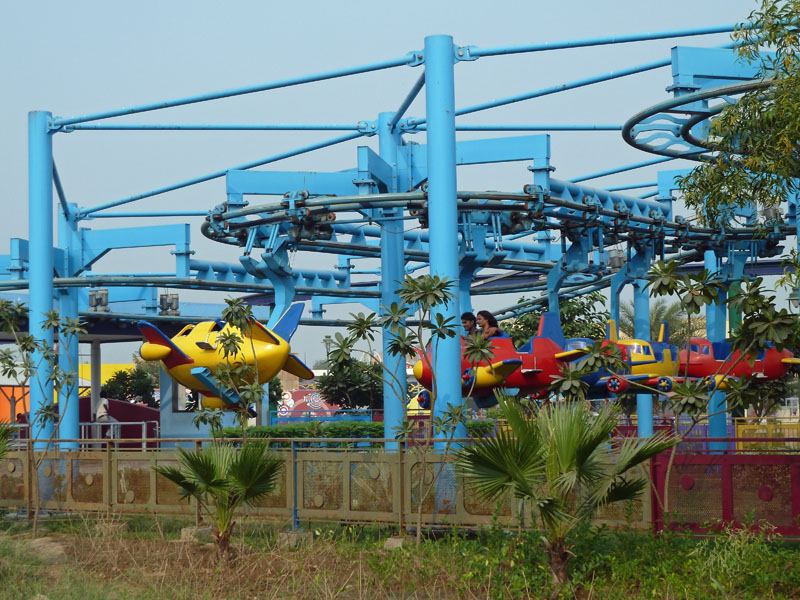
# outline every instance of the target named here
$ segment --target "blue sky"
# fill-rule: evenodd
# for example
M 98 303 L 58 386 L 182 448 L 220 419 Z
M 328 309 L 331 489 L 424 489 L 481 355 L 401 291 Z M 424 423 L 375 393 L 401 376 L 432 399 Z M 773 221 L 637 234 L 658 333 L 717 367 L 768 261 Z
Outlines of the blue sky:
M 27 235 L 27 110 L 42 109 L 67 117 L 398 57 L 422 47 L 427 34 L 450 33 L 458 44 L 486 47 L 723 24 L 744 20 L 755 4 L 748 0 L 674 0 L 670 2 L 432 2 L 415 4 L 372 1 L 274 3 L 270 2 L 54 2 L 6 3 L 0 23 L 0 78 L 4 82 L 0 118 L 3 134 L 0 144 L 0 201 L 7 214 L 0 222 L 0 252 L 7 252 L 9 237 Z M 83 205 L 95 205 L 330 137 L 330 133 L 226 132 L 155 133 L 77 132 L 56 136 L 54 154 L 70 201 Z M 420 69 L 400 68 L 386 72 L 152 113 L 127 120 L 154 122 L 356 122 L 396 108 L 420 73 Z M 456 65 L 456 106 L 464 106 L 667 57 L 672 45 L 712 45 L 726 42 L 724 35 L 477 60 Z M 638 76 L 464 117 L 463 123 L 621 123 L 640 110 L 667 98 L 668 67 Z M 553 163 L 562 179 L 648 158 L 625 145 L 618 133 L 553 133 Z M 224 200 L 224 182 L 219 180 L 127 207 L 206 210 Z M 520 165 L 481 167 L 459 174 L 459 188 L 518 190 L 529 175 Z M 336 170 L 354 166 L 356 145 L 377 143 L 360 141 L 287 161 L 275 169 Z M 142 263 L 172 265 L 168 252 L 148 251 L 135 256 L 111 254 L 97 267 L 122 272 Z M 214 260 L 236 260 L 237 252 L 202 239 L 197 218 L 191 234 L 199 256 Z M 299 352 L 310 361 L 320 358 L 319 330 L 298 333 Z M 646 170 L 597 181 L 604 185 L 655 179 Z M 85 224 L 97 228 L 144 223 L 100 221 Z M 109 351 L 110 358 L 125 360 L 132 350 L 128 347 Z M 408 111 L 409 115 L 424 113 L 424 94 Z M 314 263 L 314 257 L 298 257 L 298 264 Z M 501 297 L 488 308 L 511 303 Z M 483 134 L 464 134 L 462 140 Z

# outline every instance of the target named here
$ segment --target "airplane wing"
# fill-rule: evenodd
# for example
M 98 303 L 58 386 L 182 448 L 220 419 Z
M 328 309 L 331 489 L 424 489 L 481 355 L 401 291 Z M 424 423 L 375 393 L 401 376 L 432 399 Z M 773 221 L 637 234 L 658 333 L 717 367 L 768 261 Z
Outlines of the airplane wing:
M 294 354 L 289 354 L 283 368 L 283 370 L 297 376 L 302 379 L 313 379 L 314 375 L 312 371 Z
M 173 343 L 172 340 L 151 323 L 146 321 L 138 321 L 137 326 L 147 343 L 166 347 L 170 349 L 170 353 L 162 359 L 167 369 L 171 369 L 176 366 L 194 363 L 194 359 L 188 356 Z
M 796 365 L 800 364 L 800 358 L 793 357 L 791 358 L 785 358 L 781 359 L 782 364 L 787 364 Z
M 557 353 L 554 356 L 556 359 L 565 362 L 570 362 L 581 358 L 587 354 L 587 350 L 585 348 L 576 349 Z
M 522 363 L 522 361 L 518 359 L 507 359 L 493 363 L 489 366 L 484 366 L 478 367 L 493 376 L 503 379 L 507 378 L 511 374 L 519 368 Z

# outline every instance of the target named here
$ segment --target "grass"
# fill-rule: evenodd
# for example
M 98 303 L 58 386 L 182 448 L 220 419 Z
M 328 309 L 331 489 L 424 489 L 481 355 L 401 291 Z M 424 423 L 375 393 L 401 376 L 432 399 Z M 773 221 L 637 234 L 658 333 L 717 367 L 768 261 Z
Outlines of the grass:
M 537 598 L 549 595 L 550 575 L 537 533 L 513 535 L 495 529 L 470 534 L 454 531 L 400 550 L 384 551 L 382 545 L 392 531 L 383 528 L 340 525 L 315 526 L 313 541 L 294 550 L 277 547 L 277 534 L 285 527 L 262 521 L 240 522 L 235 533 L 237 560 L 233 565 L 218 564 L 213 545 L 177 541 L 182 527 L 192 523 L 181 519 L 142 517 L 125 518 L 129 530 L 122 532 L 98 528 L 97 518 L 49 519 L 43 523 L 44 533 L 64 545 L 70 561 L 62 565 L 46 565 L 20 550 L 20 542 L 30 535 L 27 521 L 0 521 L 0 598 L 28 600 L 41 593 L 50 600 L 139 599 L 173 598 L 204 599 L 295 598 L 299 599 L 434 598 Z M 590 528 L 575 535 L 570 587 L 562 595 L 566 598 L 600 598 L 631 600 L 637 598 L 800 598 L 800 546 L 771 539 L 769 535 L 730 529 L 714 537 L 702 539 L 676 535 L 620 534 Z

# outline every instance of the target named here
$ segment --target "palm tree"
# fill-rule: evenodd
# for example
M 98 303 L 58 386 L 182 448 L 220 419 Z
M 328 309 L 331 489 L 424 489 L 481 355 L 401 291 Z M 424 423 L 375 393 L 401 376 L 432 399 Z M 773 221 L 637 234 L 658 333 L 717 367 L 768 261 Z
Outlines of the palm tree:
M 661 433 L 645 440 L 625 439 L 612 451 L 609 440 L 616 426 L 619 413 L 612 407 L 605 408 L 598 417 L 591 417 L 583 402 L 563 402 L 544 408 L 526 408 L 509 397 L 500 398 L 500 406 L 510 426 L 508 430 L 499 430 L 496 438 L 481 438 L 457 453 L 457 465 L 468 486 L 485 499 L 498 501 L 510 494 L 529 505 L 533 514 L 537 514 L 546 535 L 543 539 L 549 558 L 555 598 L 568 579 L 567 564 L 571 554 L 566 538 L 576 526 L 590 521 L 599 507 L 615 502 L 633 499 L 646 487 L 646 480 L 629 475 L 629 470 L 672 446 L 674 441 Z
M 180 468 L 161 466 L 153 467 L 155 471 L 178 485 L 183 498 L 196 498 L 202 510 L 208 515 L 216 530 L 214 534 L 218 555 L 231 559 L 229 542 L 235 523 L 233 519 L 235 511 L 244 503 L 249 505 L 273 490 L 283 466 L 283 460 L 268 452 L 266 444 L 253 442 L 245 444 L 240 451 L 228 444 L 215 442 L 209 449 L 195 452 L 187 452 L 180 448 Z
M 693 317 L 690 325 L 687 315 L 680 302 L 669 303 L 663 298 L 658 298 L 650 305 L 650 339 L 656 341 L 662 322 L 666 321 L 668 325 L 669 337 L 669 342 L 681 349 L 685 347 L 691 337 L 701 337 L 705 335 L 706 325 L 705 317 Z M 632 301 L 620 305 L 619 330 L 621 337 L 634 338 L 634 305 Z

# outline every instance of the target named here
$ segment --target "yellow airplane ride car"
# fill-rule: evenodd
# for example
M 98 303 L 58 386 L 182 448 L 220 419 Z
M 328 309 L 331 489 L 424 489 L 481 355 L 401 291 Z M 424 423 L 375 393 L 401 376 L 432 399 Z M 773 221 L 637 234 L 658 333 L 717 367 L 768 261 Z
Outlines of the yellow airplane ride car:
M 220 387 L 213 378 L 215 371 L 229 360 L 231 365 L 248 364 L 256 367 L 259 385 L 268 382 L 282 369 L 303 379 L 313 379 L 313 373 L 298 357 L 291 353 L 290 340 L 297 328 L 304 308 L 303 304 L 294 304 L 286 311 L 271 330 L 255 320 L 248 335 L 222 320 L 206 321 L 186 326 L 171 339 L 149 322 L 141 321 L 136 323 L 146 342 L 139 348 L 142 359 L 150 361 L 161 361 L 168 374 L 189 389 L 198 391 L 204 396 L 203 405 L 207 408 L 224 408 L 238 401 L 235 393 Z M 236 332 L 242 339 L 240 351 L 226 359 L 221 345 L 217 343 L 217 338 L 224 332 Z
M 661 324 L 657 341 L 651 341 L 639 339 L 618 339 L 617 328 L 613 319 L 608 321 L 608 339 L 620 347 L 629 365 L 629 373 L 608 378 L 607 386 L 609 390 L 615 393 L 621 393 L 627 390 L 631 382 L 636 382 L 655 387 L 662 393 L 670 392 L 675 382 L 683 380 L 678 375 L 679 360 L 677 347 L 668 343 L 668 329 L 666 323 Z

